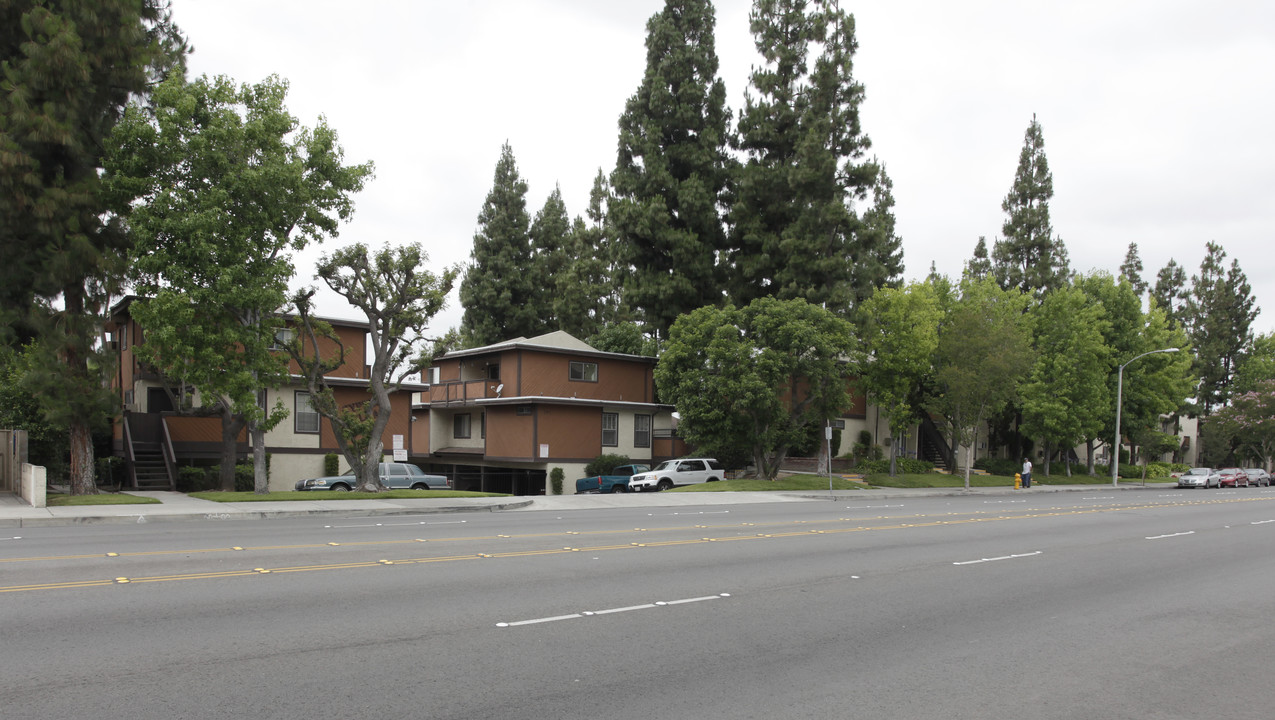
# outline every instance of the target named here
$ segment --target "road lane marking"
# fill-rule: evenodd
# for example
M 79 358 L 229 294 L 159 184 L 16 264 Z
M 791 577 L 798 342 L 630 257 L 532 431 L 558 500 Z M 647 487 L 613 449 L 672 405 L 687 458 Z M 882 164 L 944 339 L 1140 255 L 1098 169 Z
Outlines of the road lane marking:
M 1002 559 L 1016 559 L 1022 557 L 1033 557 L 1043 553 L 1039 551 L 1032 553 L 1026 553 L 1012 554 L 1012 556 L 991 557 L 987 557 L 976 559 L 966 559 L 966 561 L 952 563 L 952 565 L 977 565 L 981 562 L 993 562 L 1002 561 Z
M 899 505 L 880 505 L 858 506 L 847 506 L 846 509 L 866 509 L 889 508 L 900 508 L 905 506 L 901 504 Z
M 1186 531 L 1188 532 L 1183 532 L 1168 534 L 1157 536 L 1149 536 L 1144 539 L 1151 540 L 1162 539 L 1176 537 L 1191 535 L 1195 534 L 1195 531 Z
M 325 529 L 345 529 L 358 528 L 381 527 L 411 526 L 430 525 L 453 525 L 464 524 L 468 521 L 462 520 L 458 521 L 452 521 L 438 522 L 422 521 L 406 523 L 382 523 L 347 525 L 326 525 L 322 527 Z
M 681 605 L 722 599 L 731 597 L 731 593 L 721 593 L 716 595 L 657 602 L 593 611 L 585 611 L 563 615 L 517 621 L 496 623 L 496 627 L 503 628 L 524 626 L 589 617 Z
M 1250 524 L 1254 525 L 1258 525 L 1271 523 L 1275 523 L 1275 520 L 1266 520 L 1262 521 L 1255 521 Z

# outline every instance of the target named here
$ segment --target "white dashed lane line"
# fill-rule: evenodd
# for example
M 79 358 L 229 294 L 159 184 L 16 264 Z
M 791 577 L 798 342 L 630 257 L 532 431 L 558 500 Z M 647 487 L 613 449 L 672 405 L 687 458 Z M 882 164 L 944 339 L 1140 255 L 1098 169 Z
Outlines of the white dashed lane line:
M 1151 536 L 1144 538 L 1148 540 L 1153 540 L 1170 538 L 1191 535 L 1195 534 L 1195 531 L 1186 531 L 1188 532 L 1183 532 L 1168 534 L 1157 536 Z
M 504 628 L 546 623 L 580 618 L 650 609 L 724 599 L 732 596 L 728 592 L 716 595 L 668 601 L 659 601 L 652 603 L 594 611 L 585 611 L 564 615 L 509 622 L 496 623 L 496 627 Z
M 969 565 L 1006 560 L 1012 559 L 1016 559 L 1035 556 L 1042 555 L 1042 551 L 1036 551 L 1031 553 L 1017 554 L 1010 555 L 991 558 L 984 558 L 975 560 L 954 562 L 953 564 L 958 566 L 965 565 Z

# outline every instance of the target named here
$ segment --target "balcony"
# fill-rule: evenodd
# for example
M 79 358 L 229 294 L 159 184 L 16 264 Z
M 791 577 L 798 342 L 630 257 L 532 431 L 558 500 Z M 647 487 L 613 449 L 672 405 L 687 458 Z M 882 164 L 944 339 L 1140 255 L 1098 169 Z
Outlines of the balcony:
M 431 385 L 428 395 L 428 402 L 432 405 L 447 406 L 468 404 L 476 400 L 498 397 L 496 388 L 502 384 L 497 380 L 482 379 L 478 380 L 444 382 Z

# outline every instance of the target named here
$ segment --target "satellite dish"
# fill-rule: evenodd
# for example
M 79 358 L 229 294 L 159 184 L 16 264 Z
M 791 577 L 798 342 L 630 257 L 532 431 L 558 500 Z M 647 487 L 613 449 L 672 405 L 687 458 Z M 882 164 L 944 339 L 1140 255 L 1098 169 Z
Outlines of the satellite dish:
M 499 396 L 500 398 L 500 394 L 504 387 L 503 383 L 497 385 L 495 389 L 498 398 Z

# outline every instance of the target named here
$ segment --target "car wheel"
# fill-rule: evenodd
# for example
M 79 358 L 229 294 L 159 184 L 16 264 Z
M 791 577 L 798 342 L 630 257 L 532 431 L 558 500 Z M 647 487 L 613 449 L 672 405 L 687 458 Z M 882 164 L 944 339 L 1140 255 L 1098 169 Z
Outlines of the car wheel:
M 347 485 L 343 484 L 336 484 L 331 487 L 331 490 L 337 492 L 349 492 L 351 488 Z
M 420 483 L 412 485 L 410 489 L 415 490 L 429 490 L 430 486 L 426 484 Z
M 720 481 L 720 478 L 715 477 L 711 477 L 709 478 L 708 478 L 707 482 L 716 482 Z
M 627 489 L 624 485 L 616 484 L 612 486 L 611 494 L 614 494 L 627 492 Z
M 674 485 L 671 480 L 666 478 L 660 480 L 657 486 L 657 490 L 661 491 L 671 489 Z

